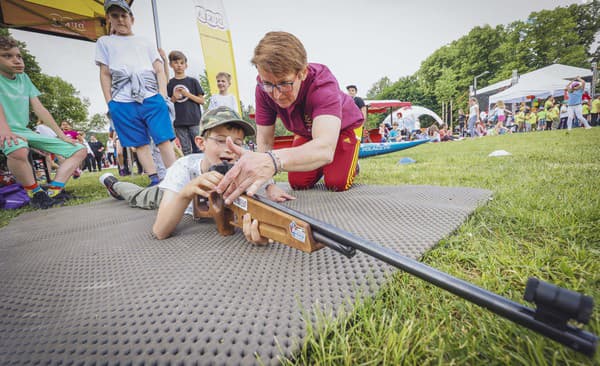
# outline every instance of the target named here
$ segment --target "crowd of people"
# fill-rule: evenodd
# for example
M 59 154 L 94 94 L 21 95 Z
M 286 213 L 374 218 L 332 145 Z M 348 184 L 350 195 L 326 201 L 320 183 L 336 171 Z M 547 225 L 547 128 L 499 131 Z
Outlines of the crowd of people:
M 503 100 L 491 105 L 489 111 L 480 111 L 477 99 L 472 97 L 469 101 L 469 112 L 468 117 L 460 108 L 456 132 L 460 137 L 473 137 L 537 131 L 544 131 L 556 129 L 564 129 L 569 130 L 580 127 L 588 129 L 594 126 L 600 125 L 600 94 L 593 98 L 585 91 L 585 82 L 580 76 L 567 83 L 564 90 L 564 99 L 560 101 L 552 95 L 544 100 L 533 99 L 530 103 L 522 102 L 515 105 L 513 110 L 507 109 Z

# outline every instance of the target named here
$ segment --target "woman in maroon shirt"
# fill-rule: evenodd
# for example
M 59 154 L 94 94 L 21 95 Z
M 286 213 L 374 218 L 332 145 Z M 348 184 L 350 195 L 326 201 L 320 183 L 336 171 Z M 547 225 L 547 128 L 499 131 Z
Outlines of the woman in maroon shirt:
M 267 184 L 267 194 L 271 200 L 282 201 L 293 198 L 272 183 L 272 177 L 280 171 L 287 171 L 289 184 L 295 189 L 310 189 L 323 177 L 326 188 L 335 191 L 347 190 L 352 184 L 356 169 L 362 128 L 364 117 L 350 96 L 340 90 L 338 82 L 326 66 L 307 62 L 306 52 L 303 45 L 294 35 L 284 32 L 268 32 L 256 47 L 252 61 L 258 70 L 256 96 L 257 152 L 243 151 L 229 142 L 230 147 L 241 156 L 239 160 L 218 185 L 217 191 L 223 194 L 228 204 L 244 192 L 251 195 L 258 191 L 262 185 Z M 272 151 L 275 134 L 275 121 L 278 116 L 286 128 L 295 134 L 293 147 Z

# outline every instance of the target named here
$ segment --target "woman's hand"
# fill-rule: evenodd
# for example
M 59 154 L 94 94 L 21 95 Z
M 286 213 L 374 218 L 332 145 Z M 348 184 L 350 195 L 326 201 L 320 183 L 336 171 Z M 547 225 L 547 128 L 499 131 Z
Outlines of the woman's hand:
M 236 198 L 245 193 L 252 196 L 259 190 L 261 186 L 275 174 L 276 169 L 271 158 L 265 153 L 252 152 L 241 148 L 233 143 L 231 137 L 227 137 L 228 149 L 240 158 L 221 180 L 216 189 L 218 193 L 222 193 L 226 204 L 231 204 Z
M 253 221 L 249 213 L 248 213 L 243 216 L 243 231 L 244 235 L 248 241 L 256 245 L 261 245 L 261 246 L 273 243 L 273 240 L 261 236 L 259 230 L 259 222 L 255 218 Z

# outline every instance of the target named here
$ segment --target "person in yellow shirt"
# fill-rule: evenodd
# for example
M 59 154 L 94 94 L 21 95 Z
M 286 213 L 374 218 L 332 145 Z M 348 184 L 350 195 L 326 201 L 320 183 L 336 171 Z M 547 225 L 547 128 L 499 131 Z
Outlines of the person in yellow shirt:
M 558 105 L 554 104 L 551 108 L 547 110 L 546 118 L 547 130 L 552 130 L 553 126 L 555 129 L 558 125 L 559 119 L 559 109 Z
M 529 132 L 536 127 L 537 119 L 536 113 L 529 109 L 526 109 L 524 119 L 525 117 L 525 132 Z
M 594 98 L 592 102 L 591 115 L 591 124 L 592 126 L 596 126 L 600 125 L 600 94 Z
M 542 131 L 547 129 L 546 124 L 547 126 L 546 120 L 547 122 L 547 112 L 544 106 L 540 107 L 538 113 L 537 111 L 538 130 Z
M 582 101 L 582 115 L 585 120 L 589 122 L 588 123 L 590 122 L 590 105 L 589 101 Z
M 525 112 L 525 108 L 521 107 L 515 115 L 515 122 L 518 127 L 517 128 L 517 132 L 524 132 Z

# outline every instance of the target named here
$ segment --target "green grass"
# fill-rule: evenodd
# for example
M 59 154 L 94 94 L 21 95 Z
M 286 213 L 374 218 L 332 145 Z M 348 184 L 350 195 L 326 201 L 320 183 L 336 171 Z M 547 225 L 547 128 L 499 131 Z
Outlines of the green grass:
M 79 179 L 70 179 L 67 184 L 66 190 L 81 198 L 72 200 L 67 202 L 66 206 L 78 205 L 87 202 L 108 198 L 109 196 L 104 186 L 99 183 L 99 176 L 106 172 L 111 172 L 118 177 L 118 171 L 114 168 L 110 168 L 99 172 L 84 172 Z M 22 213 L 35 210 L 27 206 L 17 210 L 0 210 L 0 227 L 7 225 L 11 220 Z M 146 176 L 136 175 L 135 176 L 119 177 L 120 180 L 132 182 L 144 186 L 149 184 L 149 180 Z
M 477 210 L 458 230 L 444 239 L 421 259 L 427 264 L 521 303 L 526 279 L 531 276 L 592 296 L 597 305 L 600 301 L 600 127 L 589 130 L 557 131 L 489 137 L 465 141 L 423 145 L 397 153 L 361 160 L 361 172 L 356 182 L 362 184 L 464 186 L 493 190 L 493 200 Z M 539 335 L 407 274 L 399 272 L 375 296 L 356 303 L 353 310 L 335 318 L 322 313 L 317 324 L 307 324 L 308 334 L 296 358 L 283 363 L 303 365 L 481 365 L 600 365 L 600 355 L 590 359 Z M 88 197 L 72 204 L 108 197 L 94 174 L 86 174 L 79 181 L 69 181 L 68 190 Z M 600 317 L 596 308 L 586 330 L 600 334 Z M 28 209 L 0 212 L 0 225 L 6 225 L 11 218 Z M 510 152 L 512 156 L 491 158 L 488 153 L 502 149 Z M 407 155 L 418 163 L 398 166 L 397 161 Z M 128 179 L 138 183 L 148 182 L 144 176 Z

